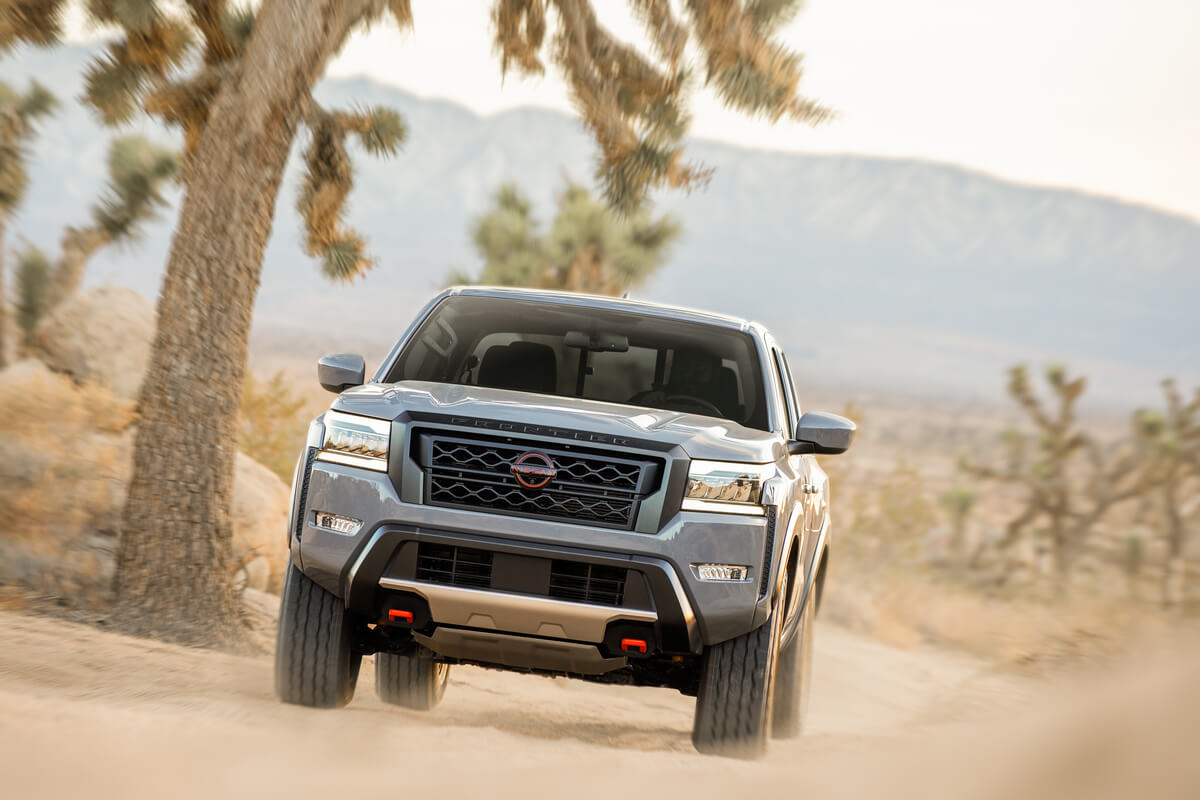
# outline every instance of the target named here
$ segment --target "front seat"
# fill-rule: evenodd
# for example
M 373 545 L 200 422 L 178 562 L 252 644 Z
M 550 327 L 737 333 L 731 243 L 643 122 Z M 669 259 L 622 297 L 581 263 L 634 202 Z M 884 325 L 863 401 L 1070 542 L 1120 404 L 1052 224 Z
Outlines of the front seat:
M 547 345 L 518 341 L 508 345 L 494 345 L 486 351 L 479 367 L 478 385 L 512 390 L 545 393 L 554 393 L 557 386 L 557 367 L 553 349 Z

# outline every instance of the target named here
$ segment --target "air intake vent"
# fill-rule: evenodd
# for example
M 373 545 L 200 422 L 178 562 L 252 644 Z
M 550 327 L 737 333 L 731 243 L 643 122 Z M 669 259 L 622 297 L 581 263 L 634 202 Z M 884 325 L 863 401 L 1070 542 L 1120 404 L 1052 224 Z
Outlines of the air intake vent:
M 420 543 L 418 550 L 416 579 L 420 581 L 472 588 L 490 588 L 492 580 L 493 553 L 487 551 L 426 543 Z
M 619 568 L 569 561 L 556 560 L 552 562 L 549 592 L 551 597 L 572 601 L 614 606 L 621 606 L 624 598 L 624 590 L 627 570 Z
M 777 510 L 773 507 L 769 507 L 766 516 L 766 531 L 762 573 L 760 583 L 760 597 L 765 597 L 768 592 L 774 545 Z

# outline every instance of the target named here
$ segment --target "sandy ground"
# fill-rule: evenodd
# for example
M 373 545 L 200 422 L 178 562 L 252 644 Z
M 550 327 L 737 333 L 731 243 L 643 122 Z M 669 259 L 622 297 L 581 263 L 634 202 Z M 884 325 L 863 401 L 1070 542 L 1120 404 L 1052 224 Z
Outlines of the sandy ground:
M 1161 747 L 1134 760 L 1133 773 L 1112 776 L 1112 752 L 1125 756 L 1135 750 L 1120 732 L 1138 723 L 1128 708 L 1117 708 L 1106 722 L 1079 715 L 1095 707 L 1095 693 L 1048 720 L 1038 710 L 1065 691 L 1001 673 L 972 658 L 931 649 L 897 650 L 825 624 L 819 626 L 809 733 L 799 740 L 775 743 L 766 761 L 750 763 L 698 756 L 689 744 L 693 700 L 669 691 L 604 686 L 461 667 L 454 668 L 444 704 L 431 714 L 400 711 L 382 704 L 374 697 L 372 663 L 365 659 L 356 698 L 346 710 L 316 711 L 281 705 L 272 694 L 271 659 L 199 651 L 116 635 L 40 616 L 0 613 L 0 797 L 322 797 L 362 792 L 395 796 L 429 791 L 451 797 L 610 797 L 620 795 L 695 796 L 940 797 L 1047 796 L 1129 796 L 1124 789 L 1139 787 L 1138 796 L 1200 797 L 1200 772 Z M 1200 748 L 1199 702 L 1172 723 L 1170 741 Z M 1164 777 L 1170 779 L 1146 795 L 1146 775 Z M 1183 671 L 1180 685 L 1195 686 L 1195 671 Z M 1029 741 L 1050 742 L 1051 758 Z M 1165 726 L 1161 716 L 1152 720 L 1156 734 Z M 1093 790 L 1078 794 L 1084 776 Z M 1169 685 L 1169 675 L 1150 687 Z

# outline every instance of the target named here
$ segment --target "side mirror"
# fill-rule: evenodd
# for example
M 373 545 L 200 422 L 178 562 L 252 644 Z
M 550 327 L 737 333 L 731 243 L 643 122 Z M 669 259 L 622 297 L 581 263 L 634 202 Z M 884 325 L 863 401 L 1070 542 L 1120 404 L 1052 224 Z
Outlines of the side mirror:
M 835 414 L 820 412 L 805 412 L 799 420 L 793 441 L 789 443 L 789 452 L 793 454 L 805 453 L 820 454 L 839 454 L 844 452 L 851 446 L 856 430 L 855 422 Z
M 353 354 L 332 354 L 321 358 L 318 362 L 318 379 L 321 386 L 328 391 L 335 393 L 340 393 L 346 389 L 365 384 L 365 361 L 361 355 Z

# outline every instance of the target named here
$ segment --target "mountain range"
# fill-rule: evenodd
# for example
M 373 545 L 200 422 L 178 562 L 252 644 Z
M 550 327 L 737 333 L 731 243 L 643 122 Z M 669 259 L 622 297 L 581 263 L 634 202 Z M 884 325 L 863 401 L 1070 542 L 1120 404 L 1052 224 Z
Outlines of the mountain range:
M 823 394 L 832 386 L 968 396 L 999 396 L 1009 363 L 1062 361 L 1092 377 L 1095 397 L 1116 403 L 1153 401 L 1160 376 L 1200 381 L 1200 223 L 1179 215 L 1075 191 L 1021 185 L 945 164 L 850 155 L 819 155 L 762 151 L 693 140 L 687 154 L 715 170 L 702 190 L 656 194 L 657 209 L 678 217 L 685 231 L 665 267 L 633 296 L 747 316 L 768 324 L 791 352 L 798 379 Z M 500 182 L 515 181 L 533 198 L 541 220 L 552 216 L 554 195 L 569 179 L 589 180 L 596 150 L 576 119 L 561 113 L 528 107 L 484 117 L 449 102 L 418 97 L 365 78 L 323 81 L 317 97 L 328 106 L 384 104 L 401 111 L 411 131 L 401 156 L 381 162 L 356 152 L 357 173 L 348 221 L 366 235 L 378 265 L 356 285 L 331 287 L 301 250 L 295 202 L 301 139 L 294 149 L 266 258 L 256 312 L 256 341 L 293 342 L 305 353 L 368 341 L 376 351 L 397 334 L 453 268 L 472 270 L 479 264 L 466 232 Z M 83 219 L 103 184 L 107 132 L 77 100 L 88 48 L 66 47 L 50 51 L 21 49 L 0 60 L 0 76 L 19 86 L 33 76 L 57 93 L 63 104 L 33 145 L 30 196 L 10 228 L 10 248 L 25 239 L 53 251 L 63 226 Z M 121 283 L 153 298 L 165 262 L 179 191 L 171 206 L 135 246 L 103 252 L 90 266 L 89 283 Z M 145 120 L 131 127 L 165 142 L 179 138 Z

